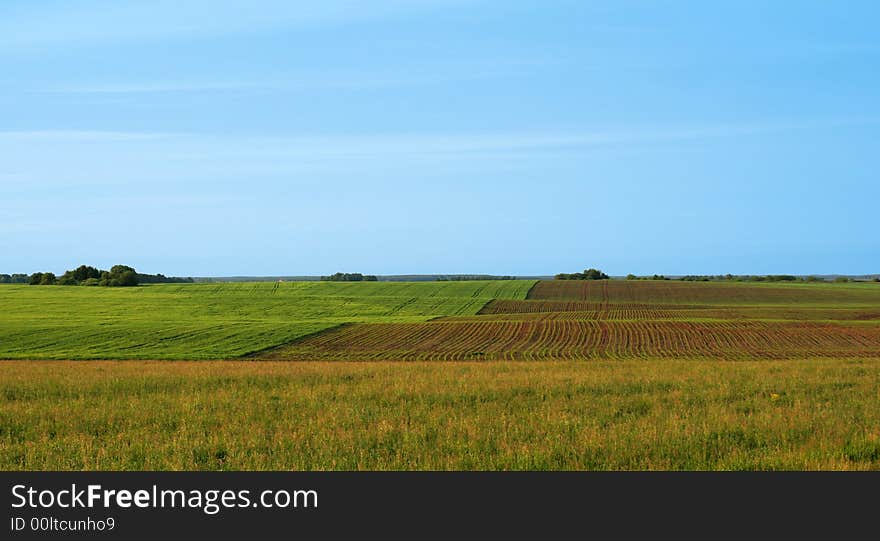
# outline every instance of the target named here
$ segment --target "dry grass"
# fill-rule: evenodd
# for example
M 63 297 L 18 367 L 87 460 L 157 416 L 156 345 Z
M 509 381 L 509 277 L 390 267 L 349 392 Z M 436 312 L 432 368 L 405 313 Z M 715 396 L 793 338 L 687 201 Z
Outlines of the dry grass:
M 292 470 L 361 469 L 599 469 L 622 470 L 661 469 L 880 469 L 880 360 L 846 360 L 737 362 L 689 361 L 645 361 L 538 363 L 305 363 L 264 362 L 5 362 L 0 365 L 0 467 L 7 470 L 35 469 L 87 470 L 198 469 Z

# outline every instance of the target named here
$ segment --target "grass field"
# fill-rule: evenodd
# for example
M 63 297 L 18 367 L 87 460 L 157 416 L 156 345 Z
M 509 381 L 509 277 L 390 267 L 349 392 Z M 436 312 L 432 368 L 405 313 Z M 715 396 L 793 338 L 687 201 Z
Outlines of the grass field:
M 441 316 L 475 314 L 491 299 L 523 299 L 534 281 L 475 281 L 471 282 L 373 283 L 308 282 L 154 285 L 131 288 L 0 286 L 0 359 L 225 359 L 239 357 L 286 343 L 307 334 L 348 322 L 420 322 Z
M 880 361 L 846 360 L 736 362 L 654 361 L 427 363 L 141 362 L 6 362 L 0 370 L 0 428 L 0 469 L 258 469 L 628 469 L 880 469 Z
M 263 283 L 162 285 L 123 289 L 72 287 L 0 286 L 0 359 L 0 389 L 0 469 L 300 469 L 880 469 L 880 285 L 639 282 L 496 282 L 360 283 Z

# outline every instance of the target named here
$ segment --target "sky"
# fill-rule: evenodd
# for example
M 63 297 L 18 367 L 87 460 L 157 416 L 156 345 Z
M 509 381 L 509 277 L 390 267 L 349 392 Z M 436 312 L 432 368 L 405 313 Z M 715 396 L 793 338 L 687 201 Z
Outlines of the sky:
M 544 275 L 596 267 L 610 274 L 880 274 L 880 32 L 880 3 L 872 1 L 560 1 L 396 0 L 299 2 L 283 0 L 4 0 L 0 13 L 0 272 L 63 271 L 74 266 L 128 264 L 143 272 L 180 276 L 456 273 Z

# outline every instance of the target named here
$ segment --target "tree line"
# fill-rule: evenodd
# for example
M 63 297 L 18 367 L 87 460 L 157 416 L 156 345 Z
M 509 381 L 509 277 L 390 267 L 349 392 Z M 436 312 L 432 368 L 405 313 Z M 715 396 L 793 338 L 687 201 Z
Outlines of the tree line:
M 30 281 L 30 275 L 26 274 L 0 274 L 0 284 L 28 284 Z
M 516 276 L 504 275 L 500 276 L 492 275 L 445 275 L 437 277 L 436 281 L 470 281 L 493 280 L 515 280 Z
M 86 265 L 81 265 L 75 269 L 66 271 L 60 278 L 51 272 L 36 272 L 30 275 L 22 274 L 0 275 L 0 283 L 18 283 L 34 285 L 90 286 L 113 287 L 132 287 L 144 283 L 194 283 L 193 278 L 167 277 L 162 274 L 151 275 L 138 273 L 134 268 L 124 265 L 114 265 L 109 271 Z
M 689 275 L 678 278 L 681 281 L 700 281 L 704 282 L 717 281 L 750 282 L 825 282 L 826 280 L 820 277 L 814 276 L 799 277 L 792 275 L 738 275 L 726 274 L 724 275 Z M 839 276 L 833 280 L 838 283 L 851 282 L 850 278 L 843 276 Z
M 373 275 L 364 275 L 360 273 L 344 273 L 338 272 L 329 276 L 321 276 L 320 281 L 348 282 L 373 281 L 378 281 L 377 277 Z
M 674 279 L 680 281 L 699 281 L 703 282 L 718 281 L 749 282 L 826 282 L 823 278 L 815 276 L 800 277 L 792 275 L 738 275 L 727 274 L 723 275 L 686 275 Z M 562 273 L 555 275 L 555 280 L 602 280 L 609 279 L 608 275 L 599 270 L 591 268 L 586 270 L 582 273 Z M 640 276 L 628 274 L 625 280 L 674 280 L 664 275 Z M 853 281 L 850 277 L 838 276 L 833 281 L 837 283 L 845 283 Z M 880 278 L 874 278 L 873 282 L 880 282 Z
M 637 276 L 633 274 L 629 274 L 626 276 L 626 280 L 671 280 L 664 275 L 659 275 L 655 274 L 651 276 Z

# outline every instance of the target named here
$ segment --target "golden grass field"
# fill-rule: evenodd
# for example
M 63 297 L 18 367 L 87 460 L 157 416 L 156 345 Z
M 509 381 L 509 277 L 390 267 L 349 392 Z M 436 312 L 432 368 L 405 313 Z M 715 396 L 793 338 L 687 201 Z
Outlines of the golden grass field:
M 0 371 L 3 407 L 0 411 L 0 468 L 7 470 L 216 470 L 317 470 L 578 469 L 619 470 L 880 469 L 880 360 L 819 360 L 803 361 L 682 361 L 496 362 L 472 363 L 184 361 L 4 362 Z

